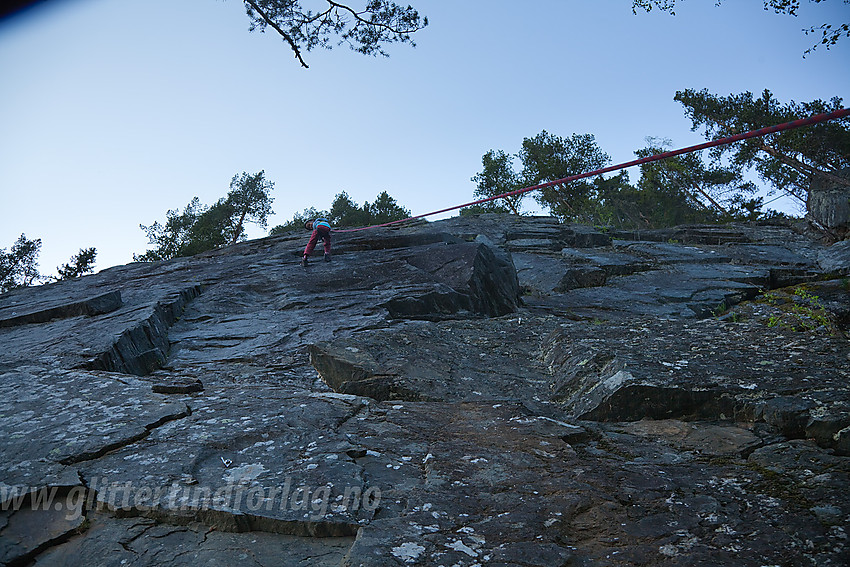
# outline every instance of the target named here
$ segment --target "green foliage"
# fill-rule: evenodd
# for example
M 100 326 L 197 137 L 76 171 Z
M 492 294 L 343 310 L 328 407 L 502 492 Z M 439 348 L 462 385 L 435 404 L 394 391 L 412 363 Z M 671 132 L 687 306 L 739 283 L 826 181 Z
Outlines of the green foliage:
M 325 211 L 319 211 L 312 207 L 300 213 L 295 213 L 292 220 L 284 224 L 273 227 L 270 231 L 270 236 L 277 236 L 292 232 L 303 232 L 306 221 L 311 221 L 317 218 L 329 218 L 329 213 Z
M 807 202 L 808 187 L 813 177 L 846 183 L 832 174 L 837 170 L 850 166 L 850 119 L 847 118 L 746 140 L 712 149 L 711 154 L 717 163 L 727 154 L 732 168 L 740 170 L 753 167 L 764 180 L 803 203 Z M 837 97 L 828 102 L 818 100 L 808 103 L 779 103 L 767 89 L 756 99 L 750 91 L 722 98 L 705 90 L 688 89 L 676 93 L 674 98 L 685 106 L 686 113 L 693 123 L 692 130 L 703 128 L 706 139 L 713 140 L 842 108 L 842 100 Z
M 57 268 L 58 276 L 42 276 L 38 270 L 38 257 L 41 247 L 41 239 L 28 240 L 23 233 L 6 254 L 5 248 L 0 248 L 0 293 L 4 293 L 13 289 L 25 287 L 52 280 L 58 281 L 72 279 L 93 271 L 93 266 L 96 256 L 96 248 L 80 249 L 79 253 L 72 256 L 69 262 Z
M 482 158 L 483 169 L 471 179 L 477 185 L 474 195 L 480 199 L 488 198 L 514 191 L 523 187 L 522 182 L 518 174 L 514 171 L 512 163 L 514 156 L 508 154 L 502 150 L 490 150 Z M 516 215 L 520 215 L 521 202 L 526 194 L 520 194 L 480 204 L 462 210 L 460 214 L 479 214 L 485 212 L 509 212 Z
M 145 232 L 150 244 L 155 245 L 154 249 L 146 251 L 143 255 L 134 255 L 134 261 L 158 261 L 185 255 L 184 252 L 191 243 L 190 234 L 193 226 L 205 208 L 195 196 L 181 213 L 177 210 L 168 210 L 166 214 L 166 220 L 163 225 L 156 221 L 151 226 L 145 226 L 140 224 L 140 228 Z
M 409 43 L 413 46 L 412 34 L 428 25 L 428 18 L 422 18 L 412 6 L 403 7 L 389 0 L 368 0 L 364 9 L 356 9 L 335 1 L 327 0 L 325 10 L 313 11 L 302 6 L 302 0 L 244 0 L 248 17 L 251 21 L 250 30 L 264 31 L 269 26 L 285 40 L 302 66 L 308 67 L 302 56 L 303 51 L 310 51 L 316 47 L 332 49 L 332 39 L 337 39 L 337 45 L 346 44 L 354 51 L 367 55 L 387 55 L 383 45 L 393 43 Z
M 270 235 L 280 235 L 292 231 L 303 231 L 305 222 L 321 217 L 327 219 L 333 227 L 349 227 L 366 226 L 402 220 L 411 216 L 410 211 L 404 207 L 400 206 L 386 191 L 382 191 L 371 204 L 367 200 L 361 207 L 350 198 L 346 192 L 342 192 L 336 195 L 329 212 L 317 210 L 313 208 L 306 209 L 301 213 L 296 213 L 291 221 L 283 225 L 278 225 L 270 231 Z
M 385 190 L 378 195 L 373 203 L 365 202 L 362 208 L 368 215 L 368 219 L 366 224 L 381 224 L 401 220 L 411 216 L 411 212 L 407 209 L 401 206 Z M 340 226 L 344 225 L 332 216 L 330 220 Z
M 58 274 L 57 280 L 67 280 L 82 276 L 84 274 L 93 272 L 96 255 L 96 250 L 93 246 L 92 248 L 80 249 L 78 254 L 72 256 L 69 262 L 57 268 Z
M 807 55 L 820 45 L 824 45 L 828 49 L 843 37 L 850 37 L 850 24 L 846 23 L 834 25 L 826 23 L 819 26 L 803 30 L 806 35 L 815 34 L 818 30 L 822 33 L 820 41 L 805 51 Z M 632 12 L 636 14 L 639 9 L 649 12 L 654 8 L 668 12 L 672 15 L 675 15 L 676 0 L 633 0 Z M 800 6 L 800 0 L 763 0 L 764 10 L 772 10 L 776 13 L 796 16 Z M 826 0 L 809 0 L 813 3 L 820 3 Z M 846 4 L 850 4 L 850 0 L 839 0 Z M 715 5 L 720 5 L 722 0 L 717 0 Z
M 740 170 L 733 166 L 707 165 L 700 154 L 689 154 L 641 165 L 641 180 L 635 186 L 630 183 L 628 173 L 624 171 L 609 177 L 599 176 L 538 189 L 536 199 L 560 220 L 593 224 L 603 230 L 611 228 L 656 228 L 688 223 L 707 223 L 760 218 L 761 199 L 750 197 L 756 188 L 753 184 L 743 180 Z M 478 184 L 474 195 L 481 197 L 493 196 L 521 188 L 544 184 L 578 174 L 603 168 L 611 162 L 609 156 L 599 148 L 593 136 L 575 134 L 565 139 L 544 131 L 534 137 L 524 139 L 521 150 L 514 156 L 500 150 L 491 150 L 482 157 L 483 170 L 471 179 Z M 460 214 L 478 214 L 488 212 L 519 212 L 518 201 L 501 200 L 464 208 Z M 635 152 L 639 158 L 665 152 L 670 143 L 649 138 L 647 147 Z M 519 174 L 512 168 L 514 159 L 523 165 Z
M 346 192 L 341 192 L 336 197 L 331 206 L 330 211 L 326 217 L 331 221 L 333 226 L 364 226 L 371 224 L 368 210 L 361 209 L 348 195 Z
M 610 162 L 610 158 L 597 145 L 592 134 L 574 134 L 568 138 L 562 138 L 544 131 L 534 137 L 524 139 L 518 153 L 514 155 L 508 154 L 502 150 L 491 150 L 482 157 L 482 170 L 471 179 L 477 184 L 475 196 L 483 198 L 491 197 L 519 189 L 547 183 L 573 175 L 601 168 Z M 535 192 L 535 198 L 553 214 L 562 220 L 596 223 L 600 217 L 605 217 L 600 196 L 604 192 L 613 191 L 629 180 L 626 173 L 607 179 L 599 176 L 591 180 L 586 179 L 544 188 Z M 462 215 L 496 212 L 508 212 L 519 215 L 523 194 L 465 208 L 461 211 Z M 516 160 L 522 165 L 521 171 L 516 172 L 513 165 Z
M 636 188 L 623 183 L 617 192 L 608 192 L 603 195 L 609 208 L 620 225 L 637 228 L 655 228 L 690 223 L 712 223 L 758 217 L 761 199 L 745 199 L 757 189 L 752 183 L 743 181 L 740 171 L 732 167 L 705 164 L 700 153 L 690 153 L 640 165 L 641 176 Z M 634 153 L 640 158 L 652 156 L 669 150 L 670 141 L 647 138 L 648 146 Z
M 41 278 L 37 268 L 37 260 L 41 245 L 41 239 L 28 240 L 24 233 L 17 240 L 6 254 L 5 248 L 0 248 L 0 293 L 5 293 L 13 289 L 29 286 L 35 283 Z
M 167 210 L 165 223 L 161 224 L 157 221 L 148 226 L 140 225 L 154 248 L 140 255 L 134 254 L 134 261 L 158 261 L 178 257 L 190 256 L 205 251 L 210 250 L 245 239 L 245 223 L 253 222 L 266 227 L 268 215 L 272 213 L 271 205 L 273 198 L 269 195 L 275 184 L 264 179 L 264 170 L 250 176 L 244 172 L 232 178 L 228 195 L 209 207 L 202 205 L 196 196 L 182 210 Z
M 568 138 L 563 138 L 550 134 L 544 130 L 535 137 L 524 139 L 518 156 L 523 166 L 520 176 L 523 186 L 527 187 L 546 183 L 574 175 L 602 168 L 610 163 L 610 157 L 598 147 L 592 134 L 573 134 Z M 536 199 L 556 216 L 564 220 L 587 222 L 593 217 L 594 201 L 598 201 L 598 191 L 605 180 L 598 177 L 592 180 L 586 179 L 544 188 L 535 193 Z
M 776 327 L 788 330 L 802 332 L 813 332 L 823 328 L 828 334 L 839 334 L 837 328 L 831 319 L 829 313 L 821 301 L 820 297 L 811 293 L 804 286 L 796 286 L 788 296 L 776 291 L 764 293 L 759 301 L 771 306 L 777 310 L 767 318 L 767 326 L 772 328 Z
M 468 206 L 469 207 L 464 207 L 459 210 L 459 214 L 462 216 L 471 216 L 489 213 L 508 214 L 512 212 L 505 205 L 499 205 L 497 201 L 490 201 L 490 202 Z
M 265 228 L 267 224 L 268 215 L 272 213 L 271 204 L 273 200 L 269 193 L 274 189 L 274 183 L 264 179 L 264 170 L 250 176 L 245 172 L 232 178 L 230 190 L 224 203 L 219 202 L 220 210 L 216 213 L 222 220 L 226 218 L 236 219 L 235 224 L 230 231 L 230 243 L 234 243 L 239 240 L 244 238 L 244 222 L 253 222 Z

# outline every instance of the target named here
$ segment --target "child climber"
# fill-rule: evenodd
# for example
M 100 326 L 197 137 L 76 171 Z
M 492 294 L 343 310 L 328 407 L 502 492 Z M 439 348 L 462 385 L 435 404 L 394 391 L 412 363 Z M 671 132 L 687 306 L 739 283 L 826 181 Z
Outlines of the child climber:
M 323 218 L 319 218 L 305 223 L 305 228 L 312 231 L 310 239 L 304 251 L 301 263 L 302 266 L 308 266 L 308 258 L 312 253 L 320 238 L 323 242 L 324 252 L 324 260 L 327 262 L 331 260 L 331 227 L 329 222 Z

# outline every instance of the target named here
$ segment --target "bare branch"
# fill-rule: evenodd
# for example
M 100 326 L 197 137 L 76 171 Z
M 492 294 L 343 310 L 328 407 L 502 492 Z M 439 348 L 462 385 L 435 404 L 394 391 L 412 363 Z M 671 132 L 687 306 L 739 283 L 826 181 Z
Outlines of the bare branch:
M 296 57 L 304 68 L 310 68 L 308 66 L 302 57 L 299 49 L 295 41 L 285 32 L 252 0 L 244 0 L 255 12 L 261 16 L 264 21 L 274 29 L 288 42 Z

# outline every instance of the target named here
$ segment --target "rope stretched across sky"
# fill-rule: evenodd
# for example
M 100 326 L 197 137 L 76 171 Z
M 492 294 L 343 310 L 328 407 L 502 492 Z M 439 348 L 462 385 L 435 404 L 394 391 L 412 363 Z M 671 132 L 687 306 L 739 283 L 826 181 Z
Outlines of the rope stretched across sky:
M 665 152 L 588 172 L 578 174 L 536 185 L 446 208 L 389 222 L 357 228 L 336 230 L 337 233 L 361 231 L 374 228 L 389 226 L 492 201 L 502 198 L 510 197 L 541 189 L 563 184 L 594 176 L 702 150 L 743 140 L 758 137 L 777 132 L 784 131 L 850 116 L 850 109 L 841 109 L 830 112 L 816 115 L 806 118 L 730 136 L 688 147 Z

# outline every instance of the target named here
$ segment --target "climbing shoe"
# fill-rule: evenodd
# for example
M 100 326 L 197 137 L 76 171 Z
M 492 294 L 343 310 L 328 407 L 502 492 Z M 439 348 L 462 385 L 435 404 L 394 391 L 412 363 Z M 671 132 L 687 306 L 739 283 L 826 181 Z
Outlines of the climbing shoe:
M 324 261 L 326 262 L 330 262 L 331 260 L 331 255 L 329 254 L 325 254 L 324 257 Z
M 300 264 L 303 268 L 304 267 L 308 266 L 308 259 L 305 255 L 304 257 L 302 257 Z

